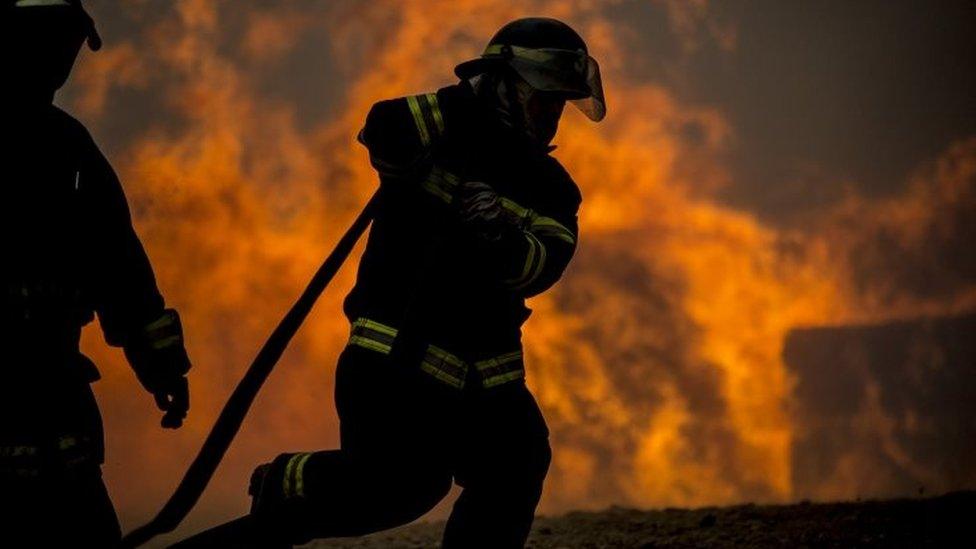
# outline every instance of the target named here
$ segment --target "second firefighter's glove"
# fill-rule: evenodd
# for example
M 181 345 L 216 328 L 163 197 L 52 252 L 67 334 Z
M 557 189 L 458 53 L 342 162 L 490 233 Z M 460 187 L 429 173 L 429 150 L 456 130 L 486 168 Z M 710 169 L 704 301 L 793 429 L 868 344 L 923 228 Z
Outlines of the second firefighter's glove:
M 184 344 L 182 327 L 177 312 L 167 308 L 160 317 L 150 322 L 131 336 L 124 348 L 125 354 L 137 377 L 146 390 L 152 393 L 159 409 L 165 412 L 161 422 L 163 427 L 175 429 L 180 427 L 189 410 L 189 391 L 186 375 L 191 366 Z
M 500 198 L 491 186 L 483 182 L 469 181 L 461 184 L 457 190 L 457 204 L 460 221 L 482 239 L 492 243 L 499 240 L 510 223 Z

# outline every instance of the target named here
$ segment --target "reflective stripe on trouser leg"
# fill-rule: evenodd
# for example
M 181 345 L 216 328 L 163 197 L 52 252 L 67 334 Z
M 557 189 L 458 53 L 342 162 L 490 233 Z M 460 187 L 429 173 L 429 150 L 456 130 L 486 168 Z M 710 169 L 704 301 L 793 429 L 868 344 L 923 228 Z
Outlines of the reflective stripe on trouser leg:
M 312 453 L 299 453 L 291 457 L 286 465 L 283 478 L 283 493 L 285 498 L 300 497 L 305 497 L 304 479 L 303 475 L 305 465 Z

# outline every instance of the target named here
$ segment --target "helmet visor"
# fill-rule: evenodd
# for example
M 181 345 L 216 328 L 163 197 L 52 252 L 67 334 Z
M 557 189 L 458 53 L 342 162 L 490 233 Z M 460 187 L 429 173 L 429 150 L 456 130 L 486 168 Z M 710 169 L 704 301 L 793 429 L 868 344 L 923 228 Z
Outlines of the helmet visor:
M 601 121 L 606 115 L 606 105 L 598 62 L 583 51 L 542 48 L 538 49 L 503 45 L 492 45 L 485 51 L 484 58 L 501 57 L 531 86 L 536 90 L 563 94 L 592 121 Z

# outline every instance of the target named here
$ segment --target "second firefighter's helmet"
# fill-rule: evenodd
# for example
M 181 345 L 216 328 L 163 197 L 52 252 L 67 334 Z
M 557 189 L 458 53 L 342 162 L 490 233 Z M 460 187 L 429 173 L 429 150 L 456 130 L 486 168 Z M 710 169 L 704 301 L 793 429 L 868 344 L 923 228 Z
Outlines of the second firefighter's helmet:
M 465 79 L 507 66 L 536 90 L 561 93 L 592 120 L 599 121 L 606 116 L 606 105 L 598 63 L 589 54 L 585 42 L 572 28 L 558 20 L 547 18 L 525 18 L 510 22 L 501 28 L 490 41 L 481 57 L 461 63 L 454 69 L 457 76 Z

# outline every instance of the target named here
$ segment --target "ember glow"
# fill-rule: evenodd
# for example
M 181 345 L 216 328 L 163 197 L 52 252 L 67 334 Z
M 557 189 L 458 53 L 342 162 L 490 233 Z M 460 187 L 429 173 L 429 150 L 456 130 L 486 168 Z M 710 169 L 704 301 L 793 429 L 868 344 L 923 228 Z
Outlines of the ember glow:
M 124 182 L 134 217 L 168 302 L 183 313 L 191 357 L 193 406 L 183 431 L 162 432 L 148 396 L 141 392 L 118 351 L 105 348 L 96 329 L 86 329 L 84 348 L 101 367 L 104 379 L 96 385 L 108 433 L 107 480 L 126 528 L 149 517 L 169 494 L 246 365 L 378 182 L 355 136 L 372 102 L 450 85 L 454 64 L 478 54 L 495 28 L 516 17 L 541 14 L 561 18 L 580 30 L 602 65 L 611 115 L 597 126 L 569 108 L 554 152 L 582 188 L 581 239 L 576 260 L 554 290 L 530 302 L 535 313 L 526 328 L 528 378 L 550 424 L 555 457 L 540 511 L 549 513 L 611 505 L 681 506 L 795 499 L 792 445 L 799 426 L 791 415 L 794 380 L 781 355 L 788 332 L 799 327 L 959 313 L 976 307 L 974 256 L 960 258 L 976 207 L 976 141 L 946 143 L 941 153 L 919 168 L 903 191 L 875 199 L 852 191 L 802 224 L 775 223 L 721 198 L 740 183 L 727 159 L 737 142 L 737 130 L 721 109 L 636 73 L 647 54 L 632 46 L 640 25 L 620 20 L 621 2 L 581 0 L 514 2 L 493 0 L 248 3 L 190 0 L 122 3 L 90 1 L 106 37 L 105 51 L 83 57 L 62 102 L 102 139 Z M 245 484 L 251 468 L 283 450 L 335 448 L 338 438 L 332 395 L 333 367 L 348 333 L 339 303 L 352 284 L 355 266 L 348 264 L 322 299 L 274 374 L 188 527 L 192 529 L 246 511 Z M 653 2 L 644 8 L 661 15 L 680 53 L 707 44 L 724 51 L 736 50 L 735 27 L 710 17 L 708 2 Z M 816 496 L 842 498 L 863 495 L 858 487 L 834 483 Z

